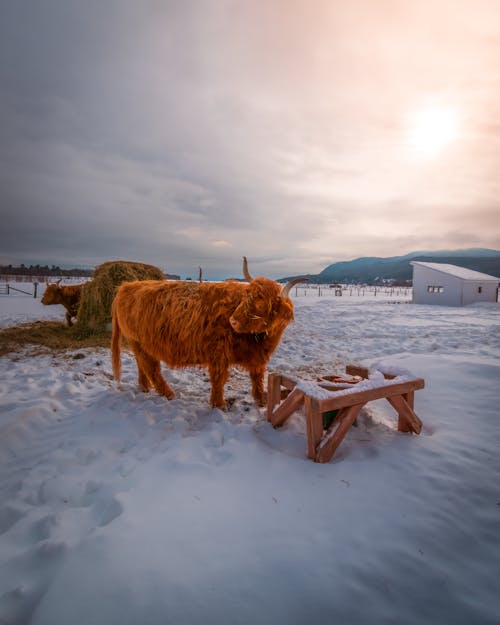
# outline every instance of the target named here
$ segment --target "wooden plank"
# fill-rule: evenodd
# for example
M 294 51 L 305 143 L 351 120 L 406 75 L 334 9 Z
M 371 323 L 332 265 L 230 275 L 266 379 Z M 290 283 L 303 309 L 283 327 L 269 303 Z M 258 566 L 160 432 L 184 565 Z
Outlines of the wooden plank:
M 403 394 L 403 397 L 410 407 L 411 408 L 413 409 L 414 407 L 414 391 L 410 391 L 410 392 Z
M 285 388 L 289 390 L 293 390 L 297 384 L 297 380 L 290 379 L 290 378 L 285 375 L 281 374 L 281 385 L 285 387 Z
M 350 375 L 356 376 L 356 375 L 361 377 L 364 378 L 368 378 L 369 376 L 369 369 L 365 367 L 353 365 L 347 365 L 346 368 L 346 373 Z
M 420 378 L 415 379 L 401 383 L 384 385 L 341 395 L 334 397 L 326 398 L 321 400 L 321 406 L 322 412 L 358 404 L 364 404 L 368 402 L 386 397 L 390 397 L 404 394 L 424 387 L 424 380 Z
M 301 406 L 304 400 L 304 394 L 300 389 L 295 388 L 283 402 L 274 411 L 271 415 L 270 421 L 274 427 L 281 427 L 291 414 Z
M 281 375 L 272 373 L 268 374 L 267 399 L 267 420 L 271 421 L 272 416 L 275 406 L 280 403 L 281 395 Z
M 307 453 L 309 458 L 314 460 L 316 455 L 316 449 L 323 435 L 323 426 L 322 411 L 318 400 L 307 395 L 306 395 L 304 399 L 305 406 L 307 433 Z
M 406 433 L 414 431 L 411 426 L 405 418 L 398 413 L 398 431 Z M 413 411 L 414 405 L 414 392 L 412 391 L 401 395 Z
M 357 375 L 364 378 L 369 378 L 369 369 L 365 367 L 353 365 L 346 365 L 346 373 L 353 375 Z M 387 379 L 394 379 L 396 376 L 393 374 L 384 373 L 382 370 L 383 375 Z
M 359 413 L 364 404 L 362 403 L 342 409 L 317 446 L 314 460 L 319 463 L 323 463 L 329 461 L 340 444 Z
M 422 422 L 402 396 L 396 396 L 386 398 L 397 411 L 399 416 L 398 425 L 398 430 L 403 432 L 410 431 L 414 432 L 416 434 L 420 434 L 422 427 Z

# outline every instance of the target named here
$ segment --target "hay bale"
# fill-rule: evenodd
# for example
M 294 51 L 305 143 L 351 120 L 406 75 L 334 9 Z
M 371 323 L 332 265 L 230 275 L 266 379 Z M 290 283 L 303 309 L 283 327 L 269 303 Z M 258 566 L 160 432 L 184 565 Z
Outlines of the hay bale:
M 80 336 L 85 336 L 102 332 L 111 321 L 111 307 L 117 287 L 124 282 L 140 280 L 164 280 L 165 276 L 161 270 L 154 266 L 137 262 L 119 260 L 107 262 L 96 267 L 92 275 L 92 280 L 84 285 L 82 291 L 75 333 Z

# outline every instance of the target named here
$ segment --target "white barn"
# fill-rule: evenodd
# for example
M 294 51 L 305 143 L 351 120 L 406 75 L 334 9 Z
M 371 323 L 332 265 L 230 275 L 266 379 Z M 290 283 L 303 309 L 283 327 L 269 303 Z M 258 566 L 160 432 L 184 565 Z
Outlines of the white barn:
M 438 263 L 415 261 L 410 261 L 413 268 L 413 304 L 434 304 L 452 306 L 462 306 L 477 302 L 498 302 L 498 289 L 500 278 L 454 265 Z

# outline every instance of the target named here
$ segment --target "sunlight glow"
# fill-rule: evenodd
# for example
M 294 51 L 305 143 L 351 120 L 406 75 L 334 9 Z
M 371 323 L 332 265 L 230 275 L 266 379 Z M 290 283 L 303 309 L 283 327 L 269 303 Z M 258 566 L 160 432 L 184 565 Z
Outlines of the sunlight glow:
M 439 108 L 430 108 L 421 111 L 414 116 L 409 135 L 409 144 L 422 156 L 429 157 L 433 157 L 437 155 L 446 147 L 458 137 L 458 120 L 457 113 L 453 109 Z

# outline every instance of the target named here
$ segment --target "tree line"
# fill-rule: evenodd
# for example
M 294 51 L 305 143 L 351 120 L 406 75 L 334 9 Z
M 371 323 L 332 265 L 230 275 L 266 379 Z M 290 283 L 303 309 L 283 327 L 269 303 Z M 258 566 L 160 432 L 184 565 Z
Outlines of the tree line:
M 75 268 L 67 269 L 63 269 L 55 265 L 50 266 L 46 265 L 28 265 L 23 264 L 16 266 L 10 264 L 8 265 L 0 265 L 0 274 L 14 275 L 33 276 L 62 277 L 88 277 L 92 275 L 94 269 L 81 269 Z

